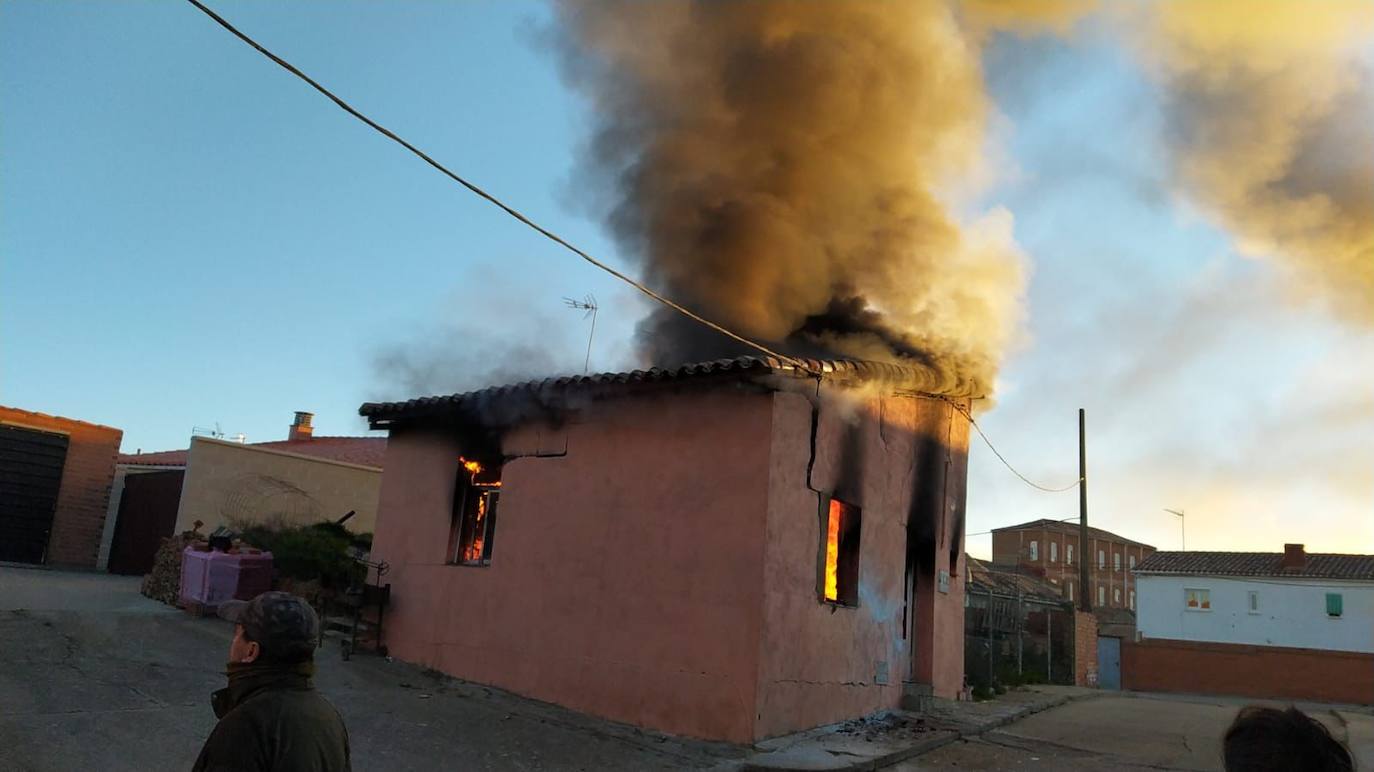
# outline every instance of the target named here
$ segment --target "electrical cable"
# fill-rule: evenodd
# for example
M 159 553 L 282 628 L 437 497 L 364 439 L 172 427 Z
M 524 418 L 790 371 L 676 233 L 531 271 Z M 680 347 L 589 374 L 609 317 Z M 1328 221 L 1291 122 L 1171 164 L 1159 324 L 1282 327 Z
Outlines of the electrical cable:
M 630 285 L 654 300 L 721 334 L 809 373 L 812 369 L 803 361 L 774 351 L 699 315 L 591 256 L 551 231 L 539 225 L 515 209 L 473 183 L 456 174 L 405 140 L 366 116 L 294 66 L 262 46 L 198 0 L 186 0 L 232 34 L 331 100 L 339 107 L 386 137 L 397 143 L 442 173 L 522 223 L 596 267 Z
M 956 401 L 946 399 L 955 409 L 966 417 L 970 424 L 977 432 L 984 442 L 1002 464 L 1025 483 L 1039 490 L 1052 493 L 1064 492 L 1077 487 L 1082 481 L 1082 476 L 1070 484 L 1062 487 L 1047 487 L 1034 482 L 1021 473 L 1010 464 L 995 447 L 968 410 Z

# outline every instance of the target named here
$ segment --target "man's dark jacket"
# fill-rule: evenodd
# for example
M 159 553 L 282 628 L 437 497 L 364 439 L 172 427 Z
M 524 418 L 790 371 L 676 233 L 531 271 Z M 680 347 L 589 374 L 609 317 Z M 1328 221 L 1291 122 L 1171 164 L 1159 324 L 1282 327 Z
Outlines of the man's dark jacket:
M 224 772 L 245 770 L 256 772 L 347 772 L 351 771 L 348 735 L 342 718 L 331 704 L 315 691 L 311 682 L 313 663 L 282 665 L 253 663 L 229 665 L 229 687 L 213 693 L 212 704 L 219 721 L 206 742 L 193 768 L 193 772 Z

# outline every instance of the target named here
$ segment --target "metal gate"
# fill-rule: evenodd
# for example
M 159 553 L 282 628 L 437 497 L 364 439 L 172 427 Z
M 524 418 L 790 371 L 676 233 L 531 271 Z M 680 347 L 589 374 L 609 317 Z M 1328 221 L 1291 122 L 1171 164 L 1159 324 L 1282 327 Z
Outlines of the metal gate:
M 1121 689 L 1121 639 L 1112 637 L 1098 637 L 1098 662 L 1099 688 L 1117 690 Z
M 150 572 L 157 551 L 163 538 L 172 535 L 175 528 L 183 479 L 185 470 L 177 469 L 157 472 L 129 473 L 125 479 L 109 556 L 108 569 L 110 573 L 129 575 L 141 575 Z
M 68 437 L 64 435 L 0 424 L 0 561 L 35 563 L 44 562 L 68 448 Z

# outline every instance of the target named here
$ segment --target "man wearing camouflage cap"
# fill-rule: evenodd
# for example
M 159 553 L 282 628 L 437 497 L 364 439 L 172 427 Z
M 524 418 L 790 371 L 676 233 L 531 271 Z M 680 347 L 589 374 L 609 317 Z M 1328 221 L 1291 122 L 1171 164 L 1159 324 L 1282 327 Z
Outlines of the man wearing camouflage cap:
M 236 623 L 229 654 L 228 687 L 212 694 L 212 704 L 219 721 L 204 745 L 193 771 L 224 772 L 231 770 L 298 770 L 316 772 L 351 770 L 347 729 L 335 708 L 312 687 L 313 657 L 319 634 L 319 621 L 312 607 L 300 597 L 284 592 L 267 592 L 249 601 L 231 601 L 219 607 L 219 615 Z

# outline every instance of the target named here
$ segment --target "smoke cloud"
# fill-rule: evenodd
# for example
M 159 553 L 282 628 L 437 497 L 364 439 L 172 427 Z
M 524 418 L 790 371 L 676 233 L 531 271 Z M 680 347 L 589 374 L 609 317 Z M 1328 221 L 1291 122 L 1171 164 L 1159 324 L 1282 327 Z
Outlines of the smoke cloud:
M 940 386 L 986 394 L 1021 317 L 1026 264 L 1013 238 L 1011 215 L 1000 208 L 963 218 L 956 208 L 988 171 L 984 150 L 992 107 L 984 88 L 978 41 L 989 27 L 1034 22 L 1059 26 L 1080 3 L 1051 1 L 1008 14 L 993 4 L 907 3 L 566 3 L 561 7 L 569 42 L 567 75 L 591 100 L 596 123 L 588 159 L 594 178 L 605 183 L 604 216 L 623 250 L 641 262 L 643 279 L 672 298 L 741 333 L 800 355 L 841 355 L 927 365 Z M 660 366 L 745 352 L 738 344 L 664 309 L 642 320 L 638 332 L 643 356 Z
M 1333 0 L 1321 2 L 1212 0 L 1206 3 L 1157 3 L 1143 23 L 1130 26 L 1144 31 L 1142 53 L 1167 89 L 1168 143 L 1180 186 L 1201 209 L 1235 235 L 1242 253 L 1273 257 L 1292 270 L 1294 288 L 1306 296 L 1324 298 L 1342 317 L 1365 325 L 1374 324 L 1374 79 L 1361 53 L 1374 29 L 1374 3 Z

